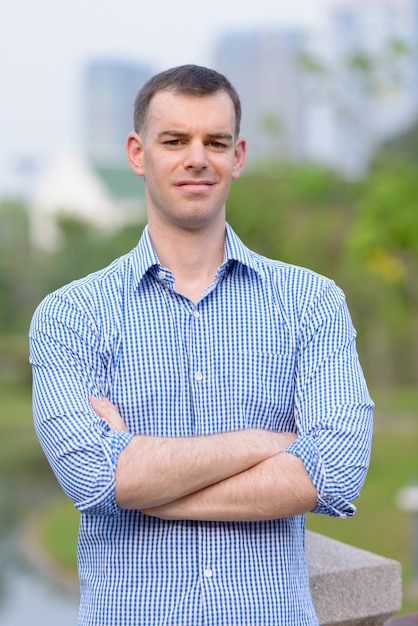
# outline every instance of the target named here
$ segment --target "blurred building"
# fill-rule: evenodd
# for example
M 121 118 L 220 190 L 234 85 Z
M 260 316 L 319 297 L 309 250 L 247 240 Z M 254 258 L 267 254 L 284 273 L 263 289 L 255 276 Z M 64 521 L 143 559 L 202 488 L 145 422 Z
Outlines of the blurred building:
M 214 66 L 227 75 L 240 94 L 243 106 L 242 132 L 248 139 L 250 160 L 273 155 L 293 160 L 303 159 L 328 165 L 349 176 L 359 177 L 365 172 L 376 149 L 380 143 L 410 127 L 418 117 L 418 0 L 341 0 L 333 5 L 326 33 L 307 34 L 298 31 L 286 30 L 225 34 L 215 48 Z
M 131 170 L 128 164 L 125 149 L 126 136 L 133 130 L 133 107 L 136 94 L 153 72 L 142 65 L 114 60 L 97 60 L 90 63 L 85 70 L 81 96 L 82 126 L 82 148 L 79 152 L 57 156 L 42 173 L 32 199 L 30 210 L 32 244 L 39 249 L 56 250 L 60 240 L 59 220 L 63 217 L 71 217 L 98 228 L 108 230 L 120 228 L 128 223 L 137 221 L 145 216 L 144 186 L 142 178 L 138 178 Z
M 133 129 L 133 106 L 135 97 L 141 87 L 151 76 L 153 72 L 146 66 L 129 62 L 108 59 L 91 61 L 86 68 L 84 74 L 82 100 L 82 114 L 83 124 L 82 135 L 86 154 L 96 161 L 103 162 L 121 161 L 125 159 L 125 141 L 127 136 Z
M 145 217 L 145 195 L 143 179 L 136 176 L 130 168 L 124 165 L 107 165 L 95 162 L 82 154 L 70 153 L 62 155 L 53 161 L 43 174 L 31 204 L 30 211 L 31 240 L 35 248 L 46 251 L 56 250 L 60 243 L 60 234 L 59 221 L 63 218 L 70 217 L 102 230 L 111 232 L 128 224 L 137 222 Z
M 412 126 L 418 117 L 418 0 L 345 0 L 336 4 L 331 12 L 330 46 L 334 79 L 333 102 L 335 162 L 341 170 L 354 175 L 361 174 L 367 168 L 374 152 L 380 143 Z
M 264 32 L 241 32 L 226 34 L 217 42 L 214 54 L 214 67 L 228 77 L 239 93 L 243 108 L 242 133 L 246 136 L 249 146 L 249 160 L 275 155 L 298 160 L 304 155 L 306 131 L 305 124 L 306 118 L 303 103 L 303 85 L 304 75 L 300 65 L 299 59 L 307 43 L 302 33 L 291 30 L 275 30 Z

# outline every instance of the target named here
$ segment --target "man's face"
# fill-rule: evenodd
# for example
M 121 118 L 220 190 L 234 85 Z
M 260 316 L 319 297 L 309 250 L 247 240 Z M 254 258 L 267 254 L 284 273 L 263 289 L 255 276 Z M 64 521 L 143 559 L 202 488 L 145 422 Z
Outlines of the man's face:
M 225 204 L 232 180 L 240 175 L 245 159 L 246 148 L 244 139 L 234 137 L 235 125 L 235 112 L 232 100 L 226 92 L 220 91 L 212 95 L 200 97 L 175 94 L 171 92 L 158 92 L 151 101 L 145 126 L 140 135 L 131 134 L 127 146 L 131 166 L 138 175 L 144 176 L 149 224 L 192 230 L 206 228 L 225 220 Z

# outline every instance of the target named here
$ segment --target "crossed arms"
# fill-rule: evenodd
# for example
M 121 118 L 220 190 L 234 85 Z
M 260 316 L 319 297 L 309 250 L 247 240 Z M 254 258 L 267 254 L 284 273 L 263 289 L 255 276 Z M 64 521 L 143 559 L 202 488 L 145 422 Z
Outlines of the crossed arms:
M 150 515 L 166 519 L 182 519 L 232 521 L 253 521 L 290 516 L 306 512 L 316 506 L 316 490 L 301 460 L 284 450 L 297 438 L 293 433 L 280 433 L 255 429 L 251 429 L 198 437 L 174 438 L 136 435 L 120 454 L 116 474 L 116 501 L 121 508 L 139 509 Z M 116 408 L 106 399 L 91 398 L 92 408 L 115 430 L 127 430 Z
M 94 412 L 86 403 L 86 393 L 99 395 L 107 389 L 107 362 L 113 349 L 111 332 L 100 334 L 92 320 L 64 299 L 53 296 L 35 316 L 31 331 L 31 360 L 34 370 L 34 416 L 37 433 L 46 455 L 62 487 L 80 511 L 94 515 L 118 515 L 118 508 L 135 509 L 163 518 L 172 519 L 248 521 L 286 517 L 312 510 L 334 516 L 350 516 L 356 511 L 352 502 L 359 494 L 368 468 L 372 429 L 372 402 L 368 394 L 355 349 L 354 332 L 345 307 L 340 306 L 334 316 L 332 306 L 323 324 L 307 332 L 306 346 L 300 353 L 294 392 L 294 419 L 298 426 L 298 435 L 254 428 L 197 437 L 156 437 L 129 433 L 113 404 L 93 404 Z M 110 410 L 116 422 L 109 419 Z M 55 318 L 62 315 L 64 322 Z

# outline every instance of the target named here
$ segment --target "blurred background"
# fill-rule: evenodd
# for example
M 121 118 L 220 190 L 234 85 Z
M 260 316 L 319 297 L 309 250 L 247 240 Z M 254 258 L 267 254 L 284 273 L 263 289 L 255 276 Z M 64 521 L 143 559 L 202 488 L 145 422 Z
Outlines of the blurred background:
M 376 406 L 374 447 L 369 475 L 354 518 L 344 521 L 309 515 L 308 528 L 402 562 L 404 586 L 403 612 L 418 611 L 418 514 L 405 510 L 401 490 L 418 482 L 418 0 L 295 0 L 291 3 L 261 0 L 255 4 L 214 0 L 206 7 L 184 0 L 173 3 L 74 1 L 65 4 L 54 1 L 0 0 L 0 589 L 0 626 L 75 624 L 78 602 L 75 557 L 78 514 L 60 492 L 37 443 L 32 424 L 27 333 L 33 311 L 44 295 L 59 286 L 102 267 L 137 244 L 145 219 L 143 184 L 128 169 L 124 151 L 125 137 L 132 128 L 132 106 L 136 92 L 153 73 L 184 62 L 208 65 L 226 74 L 240 93 L 243 106 L 242 133 L 248 138 L 249 158 L 243 177 L 234 182 L 228 205 L 228 220 L 248 245 L 262 254 L 311 268 L 334 279 L 344 289 L 358 334 L 358 351 Z

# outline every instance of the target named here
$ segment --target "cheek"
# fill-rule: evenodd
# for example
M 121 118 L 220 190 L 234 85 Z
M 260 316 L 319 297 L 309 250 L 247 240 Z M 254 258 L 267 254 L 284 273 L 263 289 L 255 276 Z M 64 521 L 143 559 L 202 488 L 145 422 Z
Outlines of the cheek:
M 171 172 L 173 171 L 174 167 L 170 160 L 169 160 L 162 155 L 162 156 L 155 158 L 149 159 L 144 167 L 145 174 L 147 174 L 155 180 L 161 180 L 162 182 L 166 181 Z
M 154 185 L 161 185 L 161 181 L 165 179 L 163 168 L 161 164 L 156 164 L 152 161 L 147 161 L 144 165 L 143 172 L 144 170 L 144 180 L 151 184 L 154 183 Z

